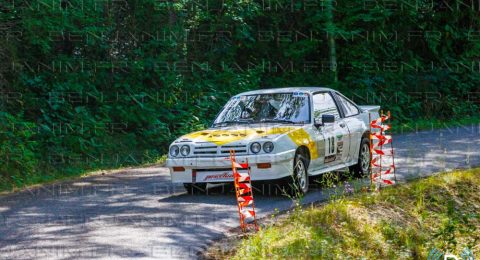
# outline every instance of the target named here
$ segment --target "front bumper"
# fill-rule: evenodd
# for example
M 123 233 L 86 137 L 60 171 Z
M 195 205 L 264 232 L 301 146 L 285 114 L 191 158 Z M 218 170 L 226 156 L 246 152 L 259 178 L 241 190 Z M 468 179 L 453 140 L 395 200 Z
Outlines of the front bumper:
M 170 171 L 172 183 L 198 183 L 233 182 L 232 166 L 229 156 L 224 157 L 211 157 L 207 158 L 203 157 L 193 158 L 168 158 L 166 164 Z M 251 181 L 272 180 L 284 178 L 292 175 L 295 150 L 291 150 L 280 153 L 270 154 L 236 156 L 237 163 L 245 163 L 248 159 L 251 175 Z M 257 163 L 270 163 L 271 167 L 266 169 L 257 167 Z M 174 171 L 174 167 L 183 167 L 184 171 Z

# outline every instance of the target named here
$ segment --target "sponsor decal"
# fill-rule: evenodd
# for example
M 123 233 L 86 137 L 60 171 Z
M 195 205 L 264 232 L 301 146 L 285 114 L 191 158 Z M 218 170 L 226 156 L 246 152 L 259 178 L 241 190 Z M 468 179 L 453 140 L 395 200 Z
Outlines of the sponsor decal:
M 232 179 L 233 181 L 233 177 L 234 177 L 232 173 L 225 172 L 225 173 L 213 175 L 209 175 L 205 176 L 204 180 L 203 181 L 213 180 L 226 179 Z
M 337 159 L 340 159 L 341 161 L 342 156 L 344 143 L 343 141 L 339 141 L 337 144 Z
M 328 163 L 332 162 L 336 160 L 336 155 L 329 155 L 331 156 L 326 156 L 324 162 L 324 163 Z
M 307 95 L 306 93 L 300 92 L 293 92 L 292 97 L 303 97 Z
M 332 137 L 328 137 L 325 141 L 325 147 L 326 149 L 324 163 L 330 163 L 337 160 L 341 160 L 343 151 L 344 141 L 338 138 L 338 136 L 334 137 L 335 136 L 330 136 Z

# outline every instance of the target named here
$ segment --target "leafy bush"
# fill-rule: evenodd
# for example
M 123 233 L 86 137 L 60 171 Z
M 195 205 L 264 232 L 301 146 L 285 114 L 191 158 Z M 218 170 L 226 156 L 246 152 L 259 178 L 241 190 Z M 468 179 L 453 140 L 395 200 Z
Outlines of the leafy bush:
M 336 1 L 330 16 L 325 6 L 329 1 L 310 2 L 274 1 L 208 1 L 208 5 L 200 1 L 114 1 L 110 2 L 86 1 L 34 1 L 7 2 L 0 12 L 0 29 L 5 37 L 0 40 L 0 89 L 2 93 L 2 112 L 7 119 L 31 125 L 31 133 L 2 133 L 2 155 L 15 153 L 17 163 L 1 164 L 2 175 L 8 180 L 35 173 L 43 178 L 68 172 L 74 174 L 84 169 L 119 166 L 153 161 L 167 151 L 169 142 L 186 132 L 207 127 L 230 96 L 246 90 L 271 87 L 327 85 L 337 89 L 361 104 L 380 104 L 386 110 L 391 110 L 399 122 L 406 123 L 419 119 L 432 120 L 455 119 L 478 115 L 478 107 L 475 103 L 480 84 L 477 58 L 480 52 L 476 34 L 470 31 L 480 20 L 475 10 L 451 10 L 439 2 L 424 8 L 405 6 L 394 9 L 387 5 L 377 4 L 365 7 L 361 1 Z M 333 43 L 336 50 L 335 56 L 330 52 Z M 329 65 L 336 61 L 336 69 Z

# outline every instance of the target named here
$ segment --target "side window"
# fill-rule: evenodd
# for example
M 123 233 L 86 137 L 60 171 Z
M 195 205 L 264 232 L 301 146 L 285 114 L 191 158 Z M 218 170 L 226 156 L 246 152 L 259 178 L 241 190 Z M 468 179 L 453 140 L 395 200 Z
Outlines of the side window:
M 337 95 L 339 103 L 340 103 L 343 108 L 345 113 L 345 117 L 347 117 L 359 114 L 360 111 L 359 110 L 354 104 L 345 98 L 339 95 Z
M 322 115 L 326 114 L 330 115 L 334 115 L 336 119 L 340 118 L 340 116 L 336 105 L 332 97 L 329 93 L 318 93 L 313 96 L 314 118 L 317 119 L 321 119 Z

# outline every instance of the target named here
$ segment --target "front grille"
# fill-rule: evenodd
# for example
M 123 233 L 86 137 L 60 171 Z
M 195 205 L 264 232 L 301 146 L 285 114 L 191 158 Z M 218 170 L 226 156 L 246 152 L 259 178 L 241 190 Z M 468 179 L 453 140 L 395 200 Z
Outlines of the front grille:
M 197 143 L 194 148 L 193 151 L 193 155 L 201 157 L 205 157 L 222 156 L 228 155 L 230 152 L 230 150 L 234 150 L 237 156 L 238 155 L 242 155 L 247 154 L 248 150 L 246 145 L 233 145 L 215 146 L 210 144 L 202 143 Z
M 235 153 L 238 154 L 246 153 L 248 151 L 244 150 L 235 150 Z M 221 153 L 224 154 L 230 153 L 230 150 L 222 150 Z
M 216 155 L 217 153 L 217 146 L 198 146 L 196 147 L 195 148 L 193 154 L 196 155 Z
M 217 152 L 215 151 L 195 151 L 194 154 L 198 154 L 196 155 L 201 154 L 217 154 Z
M 230 150 L 234 150 L 236 155 L 246 154 L 247 152 L 246 145 L 226 145 L 220 147 L 220 153 L 223 154 L 229 154 L 230 152 Z
M 225 145 L 227 146 L 222 146 L 222 148 L 240 148 L 238 147 L 243 148 L 247 146 L 244 145 Z

